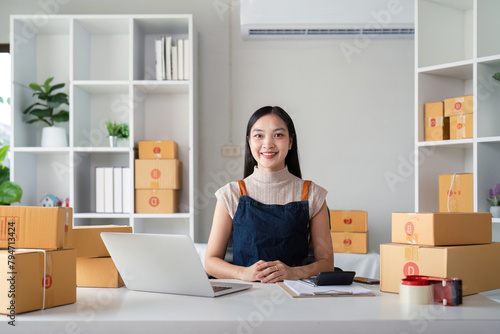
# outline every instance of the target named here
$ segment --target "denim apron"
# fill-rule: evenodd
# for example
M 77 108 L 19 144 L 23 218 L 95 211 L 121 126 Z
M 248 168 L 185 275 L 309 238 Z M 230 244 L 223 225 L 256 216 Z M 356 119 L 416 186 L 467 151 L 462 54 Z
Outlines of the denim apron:
M 261 203 L 247 196 L 244 180 L 239 180 L 241 195 L 233 220 L 233 264 L 248 267 L 260 260 L 269 261 L 279 260 L 289 266 L 298 266 L 306 264 L 308 253 L 309 231 L 309 207 L 307 198 L 311 181 L 304 181 L 304 186 L 301 201 L 293 202 L 283 205 L 269 205 Z

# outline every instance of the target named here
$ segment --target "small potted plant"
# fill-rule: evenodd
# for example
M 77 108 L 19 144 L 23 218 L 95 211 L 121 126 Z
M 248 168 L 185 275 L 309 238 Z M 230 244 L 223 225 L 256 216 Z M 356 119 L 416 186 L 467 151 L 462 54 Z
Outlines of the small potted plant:
M 498 73 L 495 73 L 492 77 L 496 80 L 500 81 L 500 72 L 496 72 Z
M 493 188 L 489 189 L 489 198 L 487 198 L 487 201 L 491 204 L 490 211 L 492 214 L 493 218 L 500 218 L 500 184 L 496 184 Z
M 67 122 L 69 119 L 69 112 L 66 110 L 55 110 L 69 104 L 68 95 L 62 92 L 54 92 L 62 88 L 66 85 L 62 83 L 51 85 L 51 83 L 54 78 L 50 77 L 42 84 L 32 83 L 28 86 L 34 91 L 33 95 L 39 100 L 29 106 L 23 113 L 28 116 L 27 124 L 38 122 L 45 123 L 48 127 L 43 128 L 41 146 L 46 147 L 59 147 L 68 145 L 65 128 L 54 127 L 56 122 Z
M 116 147 L 118 139 L 128 139 L 129 135 L 129 127 L 127 123 L 123 123 L 113 122 L 109 120 L 105 122 L 107 123 L 106 124 L 109 136 L 109 143 L 110 147 Z
M 16 183 L 10 181 L 10 169 L 6 166 L 2 165 L 7 153 L 9 146 L 0 147 L 0 205 L 9 205 L 15 202 L 20 202 L 22 195 L 22 190 L 20 186 Z

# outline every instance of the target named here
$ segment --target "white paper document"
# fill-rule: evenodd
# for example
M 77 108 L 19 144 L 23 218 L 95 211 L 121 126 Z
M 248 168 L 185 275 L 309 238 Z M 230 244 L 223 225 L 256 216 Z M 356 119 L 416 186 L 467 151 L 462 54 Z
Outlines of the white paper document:
M 295 293 L 300 296 L 329 295 L 333 296 L 352 295 L 371 295 L 373 294 L 371 290 L 353 284 L 349 285 L 341 285 L 319 286 L 314 287 L 302 282 L 294 280 L 284 280 L 284 284 L 289 288 Z

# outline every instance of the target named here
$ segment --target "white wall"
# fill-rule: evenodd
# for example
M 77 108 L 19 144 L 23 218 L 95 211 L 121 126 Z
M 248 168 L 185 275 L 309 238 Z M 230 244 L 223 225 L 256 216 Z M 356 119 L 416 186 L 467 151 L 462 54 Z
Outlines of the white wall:
M 357 47 L 353 40 L 242 41 L 239 31 L 239 9 L 236 4 L 233 13 L 233 135 L 235 142 L 243 145 L 246 124 L 253 111 L 264 105 L 280 105 L 291 114 L 297 128 L 299 149 L 304 178 L 311 179 L 329 190 L 327 201 L 331 209 L 360 209 L 369 211 L 370 249 L 378 252 L 380 243 L 390 242 L 391 211 L 413 211 L 414 195 L 413 168 L 409 163 L 413 148 L 413 40 L 370 40 L 362 45 L 358 44 L 357 52 L 348 59 L 341 50 L 342 42 Z M 17 1 L 0 1 L 0 43 L 8 43 L 9 14 L 109 14 L 192 13 L 199 33 L 199 160 L 200 221 L 196 240 L 202 242 L 208 238 L 215 202 L 214 191 L 225 183 L 242 177 L 242 159 L 221 158 L 221 146 L 229 142 L 228 99 L 228 0 L 180 0 L 174 1 L 136 0 L 29 0 Z M 392 184 L 385 179 L 390 174 L 397 183 Z

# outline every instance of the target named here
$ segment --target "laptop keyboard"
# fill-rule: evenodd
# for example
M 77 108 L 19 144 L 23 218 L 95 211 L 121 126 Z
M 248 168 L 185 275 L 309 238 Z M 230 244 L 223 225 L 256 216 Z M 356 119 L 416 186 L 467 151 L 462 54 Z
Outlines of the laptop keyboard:
M 212 286 L 213 291 L 216 292 L 223 291 L 229 289 L 233 288 L 232 287 L 226 286 Z

